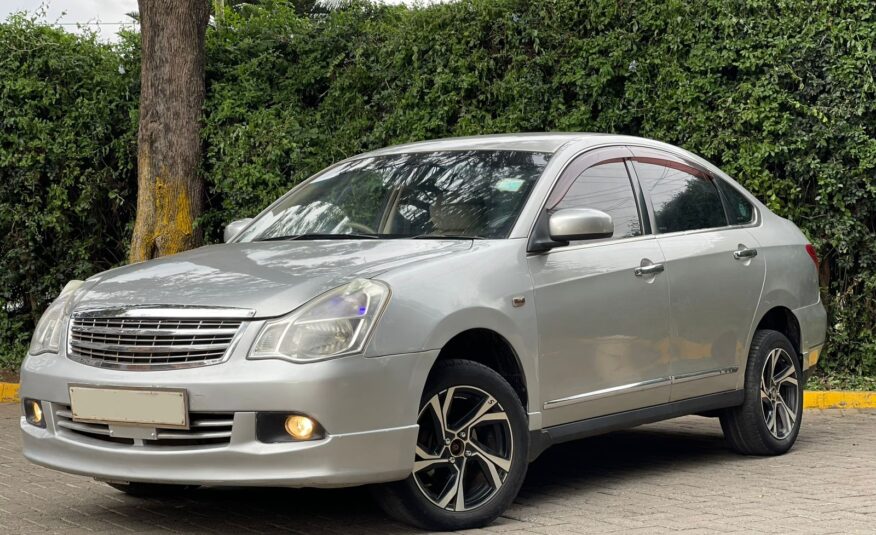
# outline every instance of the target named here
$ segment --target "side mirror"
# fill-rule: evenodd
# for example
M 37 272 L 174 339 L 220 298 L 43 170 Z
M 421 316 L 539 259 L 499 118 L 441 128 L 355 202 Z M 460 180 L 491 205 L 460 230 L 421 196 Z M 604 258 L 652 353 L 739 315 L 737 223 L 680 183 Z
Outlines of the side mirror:
M 598 210 L 585 208 L 568 208 L 559 210 L 550 215 L 548 227 L 550 238 L 555 241 L 560 242 L 605 238 L 613 236 L 614 226 L 611 216 L 604 212 Z
M 246 218 L 244 219 L 236 220 L 230 223 L 225 227 L 224 232 L 224 242 L 226 243 L 233 239 L 237 234 L 253 220 L 253 218 Z

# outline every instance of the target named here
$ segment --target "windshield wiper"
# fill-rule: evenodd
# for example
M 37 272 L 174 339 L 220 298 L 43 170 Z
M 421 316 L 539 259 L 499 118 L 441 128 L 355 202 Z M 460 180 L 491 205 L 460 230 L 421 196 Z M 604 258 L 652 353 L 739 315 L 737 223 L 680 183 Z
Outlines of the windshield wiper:
M 437 240 L 444 239 L 453 239 L 480 240 L 487 239 L 483 237 L 475 235 L 466 235 L 444 234 L 422 234 L 420 235 L 410 236 L 409 239 L 433 239 Z
M 320 239 L 331 240 L 360 239 L 379 239 L 379 236 L 374 234 L 344 234 L 322 233 L 305 233 L 305 234 L 278 236 L 260 239 L 256 241 L 283 241 L 306 240 L 322 240 Z

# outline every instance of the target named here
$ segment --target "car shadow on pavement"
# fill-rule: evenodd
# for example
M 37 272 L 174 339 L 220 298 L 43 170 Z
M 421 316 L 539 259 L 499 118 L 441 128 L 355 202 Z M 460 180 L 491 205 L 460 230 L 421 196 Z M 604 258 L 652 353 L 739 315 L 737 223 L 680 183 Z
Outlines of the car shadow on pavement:
M 103 492 L 115 502 L 110 508 L 115 513 L 137 519 L 137 510 L 150 513 L 149 517 L 161 519 L 156 527 L 186 531 L 281 531 L 319 533 L 410 533 L 412 529 L 392 521 L 379 510 L 366 487 L 343 489 L 201 488 L 173 498 L 143 499 L 128 497 L 107 487 Z M 547 450 L 530 466 L 527 478 L 517 502 L 505 516 L 511 519 L 525 520 L 525 510 L 573 495 L 576 500 L 587 501 L 588 493 L 611 493 L 625 481 L 653 477 L 657 482 L 662 474 L 692 471 L 725 458 L 735 457 L 725 445 L 716 420 L 712 431 L 699 423 L 694 431 L 683 425 L 659 424 L 558 445 Z
M 664 473 L 669 470 L 695 470 L 700 466 L 710 464 L 721 458 L 738 458 L 725 443 L 719 424 L 715 418 L 712 432 L 704 430 L 700 423 L 695 431 L 664 423 L 627 430 L 553 446 L 531 464 L 522 492 L 537 486 L 561 486 L 574 481 L 576 488 L 600 490 L 608 481 L 615 482 L 624 477 L 642 477 Z

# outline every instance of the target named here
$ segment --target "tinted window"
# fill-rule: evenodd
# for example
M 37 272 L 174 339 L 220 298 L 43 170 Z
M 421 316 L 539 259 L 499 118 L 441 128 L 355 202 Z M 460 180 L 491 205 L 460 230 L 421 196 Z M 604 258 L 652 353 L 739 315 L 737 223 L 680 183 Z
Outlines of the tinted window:
M 556 209 L 571 208 L 590 208 L 600 210 L 610 215 L 614 224 L 613 239 L 641 235 L 642 232 L 633 190 L 623 162 L 611 162 L 597 165 L 589 168 L 576 178 L 566 195 L 557 205 Z
M 711 180 L 698 177 L 681 170 L 657 164 L 634 161 L 634 167 L 645 193 L 651 197 L 658 233 L 664 233 L 718 227 L 727 225 L 722 203 L 715 185 Z
M 718 179 L 718 184 L 725 199 L 727 206 L 727 215 L 732 225 L 745 224 L 750 223 L 753 218 L 754 210 L 752 205 L 737 189 Z

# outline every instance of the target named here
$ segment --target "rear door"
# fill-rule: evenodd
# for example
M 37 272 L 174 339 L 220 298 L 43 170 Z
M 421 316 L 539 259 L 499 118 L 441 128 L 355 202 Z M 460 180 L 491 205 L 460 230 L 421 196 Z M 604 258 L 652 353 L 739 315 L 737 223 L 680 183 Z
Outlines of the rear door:
M 719 191 L 719 183 L 704 169 L 674 155 L 651 149 L 632 148 L 634 156 L 631 165 L 645 195 L 657 240 L 665 258 L 670 290 L 672 401 L 735 389 L 746 359 L 748 338 L 765 277 L 765 264 L 752 234 L 739 221 L 739 214 L 732 214 L 730 223 L 725 208 L 728 203 Z

